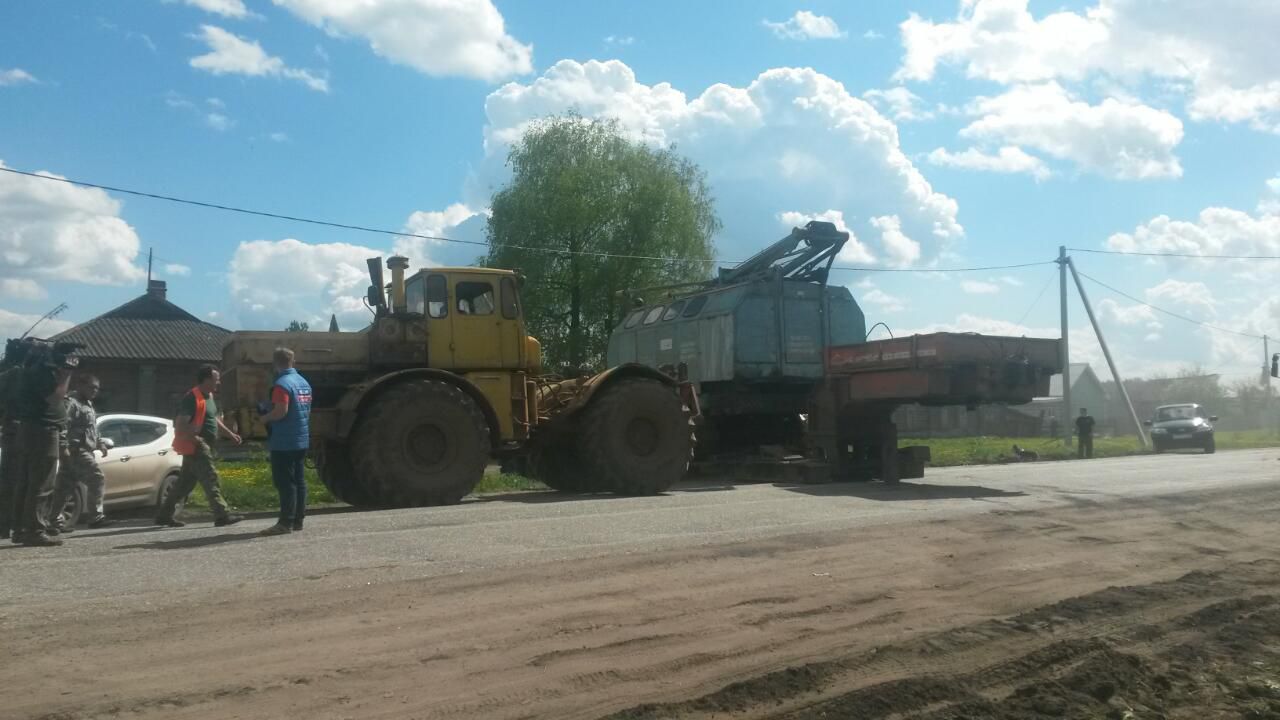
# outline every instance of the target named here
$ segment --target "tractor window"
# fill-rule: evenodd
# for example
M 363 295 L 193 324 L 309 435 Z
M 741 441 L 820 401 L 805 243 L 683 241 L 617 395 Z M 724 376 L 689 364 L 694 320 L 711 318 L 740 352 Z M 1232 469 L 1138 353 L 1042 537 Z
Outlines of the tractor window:
M 672 304 L 666 311 L 662 317 L 663 321 L 669 321 L 679 316 L 687 301 L 681 300 Z
M 624 329 L 630 329 L 637 325 L 645 314 L 645 310 L 642 308 L 634 311 L 627 319 L 624 325 Z
M 429 318 L 445 318 L 448 314 L 448 303 L 447 282 L 444 275 L 429 275 L 426 279 L 426 288 L 425 297 Z
M 660 305 L 659 306 L 652 308 L 644 318 L 644 324 L 647 325 L 654 323 L 661 317 L 664 310 L 664 306 Z
M 509 277 L 504 277 L 501 282 L 502 304 L 502 313 L 504 318 L 509 319 L 516 319 L 519 314 L 517 289 L 514 280 Z
M 684 318 L 690 318 L 696 316 L 704 307 L 708 299 L 708 295 L 701 295 L 690 300 L 684 310 L 683 315 Z
M 495 310 L 495 297 L 493 286 L 487 282 L 464 281 L 456 284 L 455 291 L 457 298 L 457 312 L 462 315 L 492 315 Z
M 423 277 L 416 277 L 406 283 L 406 297 L 409 312 L 421 315 L 425 314 L 426 294 Z

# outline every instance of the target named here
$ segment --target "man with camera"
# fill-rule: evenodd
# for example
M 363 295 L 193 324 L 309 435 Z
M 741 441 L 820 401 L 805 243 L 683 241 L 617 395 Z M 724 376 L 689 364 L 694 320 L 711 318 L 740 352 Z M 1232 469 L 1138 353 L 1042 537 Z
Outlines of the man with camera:
M 94 375 L 79 375 L 75 384 L 76 388 L 67 399 L 67 444 L 68 452 L 59 468 L 51 510 L 52 520 L 61 528 L 60 515 L 67 502 L 73 498 L 77 485 L 83 484 L 87 490 L 86 509 L 92 510 L 87 523 L 90 528 L 100 528 L 114 523 L 104 513 L 105 477 L 94 456 L 97 451 L 105 458 L 108 453 L 107 445 L 98 435 L 96 413 L 93 402 L 100 390 L 100 381 Z
M 38 342 L 29 349 L 18 384 L 14 391 L 15 401 L 11 411 L 20 425 L 15 443 L 5 450 L 6 456 L 12 449 L 17 466 L 14 470 L 12 542 L 19 544 L 40 547 L 62 545 L 62 540 L 50 536 L 47 516 L 59 458 L 64 448 L 66 421 L 65 401 L 72 370 L 76 365 L 76 359 L 69 356 L 78 346 L 59 343 Z

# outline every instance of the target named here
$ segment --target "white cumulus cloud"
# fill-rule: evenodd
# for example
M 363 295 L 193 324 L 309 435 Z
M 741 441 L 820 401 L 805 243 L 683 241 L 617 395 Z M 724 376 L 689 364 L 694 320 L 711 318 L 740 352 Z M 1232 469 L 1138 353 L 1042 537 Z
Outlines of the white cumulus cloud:
M 0 69 L 0 87 L 32 83 L 38 83 L 37 79 L 32 75 L 26 71 L 20 68 L 12 68 L 10 69 Z
M 1000 290 L 999 284 L 983 281 L 962 281 L 961 288 L 966 294 L 997 294 Z
M 290 67 L 279 57 L 269 55 L 258 42 L 246 39 L 217 26 L 203 25 L 197 37 L 209 47 L 209 53 L 191 58 L 189 63 L 192 67 L 209 72 L 215 75 L 234 74 L 258 77 L 278 77 L 300 82 L 312 90 L 328 92 L 328 81 L 307 70 Z
M 1170 113 L 1129 101 L 1108 98 L 1095 106 L 1074 98 L 1055 81 L 1043 84 L 1018 86 L 999 96 L 977 98 L 967 110 L 975 119 L 959 133 L 963 137 L 999 145 L 1026 146 L 1059 159 L 1073 162 L 1083 170 L 1118 179 L 1176 178 L 1181 176 L 1182 168 L 1174 151 L 1183 138 L 1182 122 Z
M 249 329 L 282 329 L 295 319 L 315 327 L 326 327 L 331 314 L 336 314 L 341 327 L 355 329 L 367 324 L 371 316 L 362 301 L 369 283 L 366 258 L 385 256 L 383 251 L 344 243 L 310 244 L 292 238 L 276 241 L 260 240 L 239 243 L 228 268 L 228 284 L 233 306 L 242 327 Z
M 862 96 L 878 106 L 888 110 L 894 120 L 901 122 L 927 120 L 934 117 L 934 113 L 924 109 L 922 99 L 907 88 L 900 86 L 885 90 L 875 89 L 864 92 Z
M 191 272 L 191 268 L 185 265 L 176 263 L 168 263 L 163 266 L 163 272 L 167 275 L 185 277 L 190 276 Z
M 836 22 L 830 17 L 815 14 L 806 10 L 800 10 L 787 20 L 779 22 L 764 20 L 761 24 L 770 29 L 778 38 L 796 40 L 829 39 L 840 39 L 846 37 L 846 33 L 841 30 Z
M 408 257 L 415 268 L 435 264 L 432 258 L 433 250 L 442 241 L 425 239 L 428 237 L 439 238 L 446 237 L 452 239 L 455 229 L 468 221 L 482 216 L 482 211 L 473 209 L 461 203 L 453 203 L 441 211 L 414 211 L 404 223 L 403 232 L 427 237 L 409 237 L 400 236 L 395 239 L 394 253 Z M 476 246 L 477 254 L 484 249 Z
M 720 250 L 728 257 L 746 256 L 774 239 L 760 229 L 775 226 L 779 213 L 799 208 L 837 208 L 860 238 L 882 235 L 889 258 L 896 264 L 932 257 L 950 242 L 963 237 L 956 201 L 935 189 L 901 149 L 897 126 L 863 99 L 850 94 L 841 83 L 811 69 L 781 68 L 765 71 L 744 88 L 716 83 L 692 99 L 666 82 L 649 85 L 638 82 L 632 69 L 620 61 L 578 63 L 565 59 L 528 84 L 510 83 L 490 94 L 486 103 L 487 125 L 485 133 L 489 175 L 496 186 L 504 180 L 501 164 L 508 146 L 536 119 L 574 109 L 585 117 L 614 117 L 630 137 L 659 146 L 673 145 L 707 171 L 710 184 L 715 188 L 724 229 Z M 873 217 L 894 217 L 893 232 L 885 232 L 888 221 L 871 222 Z
M 242 19 L 250 17 L 250 13 L 242 0 L 183 0 L 188 5 L 196 7 L 207 12 L 234 19 Z
M 375 53 L 387 59 L 432 76 L 459 76 L 495 81 L 532 72 L 532 46 L 520 42 L 506 32 L 504 18 L 490 0 L 283 0 L 274 0 L 275 4 L 284 7 L 301 18 L 337 36 L 357 36 L 366 39 Z
M 881 243 L 891 265 L 898 267 L 905 267 L 913 265 L 920 260 L 922 251 L 920 243 L 910 238 L 903 232 L 900 218 L 895 215 L 873 217 L 870 221 L 871 225 L 881 232 Z
M 1037 180 L 1045 180 L 1052 173 L 1042 160 L 1025 152 L 1021 148 L 1013 146 L 1005 146 L 1000 148 L 993 154 L 985 153 L 976 148 L 970 148 L 956 154 L 943 148 L 938 148 L 929 153 L 927 157 L 930 163 L 939 166 L 1008 174 L 1029 174 Z
M 135 282 L 144 277 L 143 271 L 134 264 L 139 251 L 140 241 L 134 229 L 120 217 L 121 204 L 102 190 L 76 187 L 65 183 L 0 173 L 0 278 L 34 281 L 45 278 L 56 278 L 95 285 L 119 285 Z M 41 170 L 41 175 L 57 178 L 61 176 Z
M 1078 12 L 1061 10 L 1036 18 L 1028 8 L 1028 0 L 965 0 L 955 20 L 935 23 L 914 13 L 900 26 L 905 56 L 895 76 L 898 80 L 929 81 L 943 64 L 959 66 L 968 77 L 1010 84 L 1053 80 L 1078 81 L 1101 76 L 1132 84 L 1145 78 L 1185 87 L 1188 111 L 1192 119 L 1250 123 L 1254 128 L 1280 131 L 1280 54 L 1275 52 L 1275 36 L 1280 24 L 1280 4 L 1266 0 L 1167 0 L 1158 4 L 1141 0 L 1099 0 Z
M 40 320 L 40 314 L 26 314 L 14 312 L 0 308 L 0 338 L 14 338 L 19 337 Z M 50 319 L 42 321 L 32 334 L 37 337 L 49 337 L 73 327 L 74 323 L 57 319 Z
M 0 278 L 0 296 L 26 300 L 38 300 L 47 297 L 47 293 L 42 286 L 30 278 Z
M 1146 298 L 1154 303 L 1172 304 L 1178 306 L 1196 308 L 1212 315 L 1216 312 L 1216 302 L 1212 292 L 1205 283 L 1198 281 L 1182 281 L 1170 278 L 1153 287 L 1149 288 L 1145 291 Z

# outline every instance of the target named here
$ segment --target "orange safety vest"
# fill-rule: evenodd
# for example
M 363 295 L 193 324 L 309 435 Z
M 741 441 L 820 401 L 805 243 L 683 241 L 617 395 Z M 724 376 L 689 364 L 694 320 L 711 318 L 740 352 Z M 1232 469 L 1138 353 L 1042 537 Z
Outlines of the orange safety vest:
M 191 455 L 196 453 L 195 435 L 177 431 L 175 427 L 175 435 L 172 446 L 176 453 L 180 455 Z M 206 409 L 206 401 L 200 389 L 197 385 L 189 392 L 195 397 L 195 414 L 192 420 L 196 426 L 202 427 L 205 421 Z

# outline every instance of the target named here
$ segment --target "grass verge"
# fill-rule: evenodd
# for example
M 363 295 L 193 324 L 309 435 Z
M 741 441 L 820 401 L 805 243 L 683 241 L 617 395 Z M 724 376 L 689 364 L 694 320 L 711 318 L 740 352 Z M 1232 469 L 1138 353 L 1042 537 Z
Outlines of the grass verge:
M 1000 463 L 1012 461 L 1012 446 L 1016 444 L 1025 449 L 1036 451 L 1042 460 L 1064 460 L 1076 457 L 1076 447 L 1066 448 L 1059 439 L 1041 438 L 966 437 L 960 438 L 900 439 L 900 446 L 925 445 L 930 446 L 932 459 L 929 465 L 936 467 Z M 1218 449 L 1248 449 L 1280 446 L 1280 434 L 1265 431 L 1216 432 L 1216 445 Z M 1095 437 L 1093 455 L 1097 458 L 1144 454 L 1149 451 L 1143 450 L 1137 436 Z

